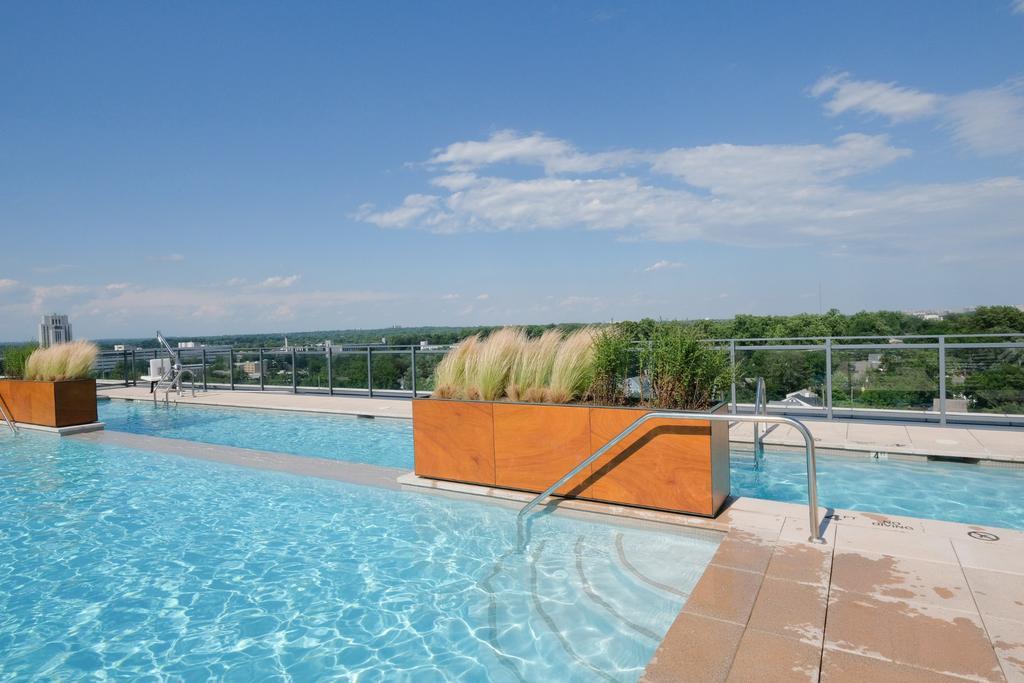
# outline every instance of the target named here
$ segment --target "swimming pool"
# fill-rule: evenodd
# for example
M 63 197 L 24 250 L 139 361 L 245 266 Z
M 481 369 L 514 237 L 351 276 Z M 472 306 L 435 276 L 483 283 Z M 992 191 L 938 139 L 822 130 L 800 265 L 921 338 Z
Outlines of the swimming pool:
M 1012 528 L 1024 529 L 1024 470 L 947 462 L 915 462 L 900 460 L 877 460 L 866 457 L 817 455 L 817 475 L 820 504 L 828 507 Z M 731 494 L 788 502 L 807 503 L 805 456 L 801 453 L 767 450 L 762 471 L 754 471 L 752 452 L 734 450 L 731 455 Z
M 555 515 L 537 516 L 527 555 L 514 553 L 514 512 L 502 508 L 124 449 L 71 438 L 24 433 L 0 438 L 0 679 L 92 680 L 104 677 L 256 680 L 283 675 L 302 680 L 356 677 L 361 681 L 408 681 L 636 680 L 719 544 L 717 536 L 619 528 Z
M 145 402 L 108 401 L 99 403 L 100 417 L 110 429 L 233 446 L 370 463 L 410 469 L 414 466 L 411 421 L 392 419 L 366 420 L 352 417 L 278 411 L 179 405 L 166 407 Z M 1024 470 L 939 462 L 911 462 L 839 456 L 818 455 L 819 500 L 822 505 L 837 508 L 1024 529 Z M 731 494 L 798 503 L 806 503 L 806 472 L 803 455 L 782 451 L 769 451 L 764 471 L 754 472 L 751 452 L 734 449 L 731 461 Z
M 98 402 L 99 419 L 106 424 L 107 429 L 214 444 L 412 469 L 413 455 L 411 421 L 391 418 L 368 419 L 351 416 L 240 408 L 176 405 L 156 405 L 148 401 L 109 400 Z

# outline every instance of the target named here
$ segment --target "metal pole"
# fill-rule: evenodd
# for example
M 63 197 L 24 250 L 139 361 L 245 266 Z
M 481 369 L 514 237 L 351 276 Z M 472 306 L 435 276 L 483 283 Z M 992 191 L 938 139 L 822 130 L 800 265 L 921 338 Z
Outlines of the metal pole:
M 333 352 L 332 347 L 328 345 L 326 350 L 327 366 L 327 378 L 329 391 L 329 395 L 334 396 L 333 387 L 333 364 L 332 360 Z
M 132 385 L 137 387 L 137 381 L 135 373 L 136 359 L 136 351 L 133 347 L 132 352 Z
M 233 348 L 230 348 L 228 354 L 228 370 L 229 378 L 230 390 L 234 391 L 235 388 L 234 383 L 234 378 L 233 374 L 234 370 L 234 353 Z
M 826 384 L 825 388 L 826 396 L 826 405 L 827 419 L 832 420 L 833 416 L 832 378 L 832 338 L 828 337 L 825 341 L 826 369 Z
M 128 361 L 127 351 L 126 349 L 122 351 L 123 355 L 123 364 L 124 384 L 125 388 L 129 386 Z
M 939 365 L 938 369 L 939 377 L 939 401 L 940 425 L 947 425 L 947 407 L 946 384 L 946 359 L 945 336 L 939 336 L 938 340 L 939 346 L 938 352 L 939 358 Z
M 416 348 L 414 345 L 411 350 L 411 383 L 412 397 L 417 398 L 416 375 Z
M 373 396 L 373 387 L 372 358 L 372 349 L 368 347 L 367 350 L 367 374 L 368 396 L 372 398 Z
M 732 414 L 737 414 L 737 396 L 736 375 L 737 371 L 736 366 L 736 340 L 732 339 L 730 342 L 730 358 L 732 378 L 731 387 L 731 409 Z
M 258 354 L 259 352 L 259 369 L 260 387 L 260 391 L 264 391 L 264 376 L 265 372 L 264 357 L 264 352 L 262 348 L 260 348 Z
M 291 354 L 291 366 L 292 392 L 293 394 L 297 393 L 297 385 L 296 362 L 296 351 L 294 347 L 292 347 Z
M 207 391 L 207 352 L 204 347 L 202 350 L 203 383 L 203 392 Z

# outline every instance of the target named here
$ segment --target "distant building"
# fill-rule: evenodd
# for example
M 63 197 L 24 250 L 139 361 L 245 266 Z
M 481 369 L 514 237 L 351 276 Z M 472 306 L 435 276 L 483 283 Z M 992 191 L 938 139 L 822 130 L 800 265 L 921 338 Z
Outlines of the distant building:
M 54 344 L 64 343 L 72 341 L 72 328 L 67 315 L 55 314 L 43 315 L 39 326 L 38 337 L 40 347 L 48 347 Z
M 196 342 L 192 341 L 187 341 L 183 342 L 177 342 L 177 348 L 182 349 L 189 349 L 196 348 L 197 346 Z
M 122 344 L 115 344 L 112 349 L 116 352 L 122 352 L 126 350 L 126 345 Z
M 769 406 L 780 407 L 821 408 L 823 405 L 821 398 L 810 389 L 801 389 L 801 390 L 787 394 L 785 398 L 781 400 L 769 402 Z

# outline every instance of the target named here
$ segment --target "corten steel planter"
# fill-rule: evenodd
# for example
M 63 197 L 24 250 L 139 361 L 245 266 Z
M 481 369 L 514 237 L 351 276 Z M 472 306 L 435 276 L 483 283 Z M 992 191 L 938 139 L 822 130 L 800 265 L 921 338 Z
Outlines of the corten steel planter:
M 96 382 L 93 378 L 83 379 L 59 381 L 36 381 L 9 379 L 0 379 L 0 393 L 14 422 L 52 427 L 65 427 L 97 422 Z
M 418 476 L 536 492 L 542 491 L 650 409 L 451 400 L 426 398 L 413 400 L 415 471 Z M 729 494 L 729 439 L 727 422 L 658 420 L 640 429 L 558 491 L 561 495 L 714 517 Z M 726 408 L 722 404 L 711 411 L 717 412 Z

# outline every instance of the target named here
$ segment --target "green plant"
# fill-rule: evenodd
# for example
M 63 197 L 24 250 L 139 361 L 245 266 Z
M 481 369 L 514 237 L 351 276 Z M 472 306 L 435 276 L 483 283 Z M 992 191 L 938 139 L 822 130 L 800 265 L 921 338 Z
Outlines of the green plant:
M 605 327 L 597 331 L 594 342 L 594 379 L 589 392 L 593 401 L 606 405 L 619 405 L 629 402 L 628 382 L 634 362 L 634 344 L 630 334 L 632 327 L 620 324 Z
M 575 331 L 567 337 L 559 347 L 553 363 L 550 382 L 546 397 L 547 401 L 555 403 L 567 403 L 577 399 L 587 392 L 593 382 L 594 374 L 594 353 L 595 331 L 588 327 Z
M 651 386 L 651 405 L 655 407 L 686 410 L 705 410 L 713 406 L 719 395 L 731 381 L 732 376 L 729 358 L 725 352 L 711 348 L 696 330 L 673 323 L 661 323 L 653 332 L 649 346 L 643 355 L 643 364 Z
M 562 333 L 556 329 L 544 331 L 540 337 L 528 340 L 522 344 L 513 364 L 506 392 L 508 398 L 513 401 L 542 402 L 550 379 L 557 352 L 563 340 Z
M 46 348 L 35 349 L 25 364 L 24 378 L 29 380 L 44 381 L 58 381 L 84 378 L 89 375 L 99 349 L 89 341 L 75 341 Z
M 7 377 L 12 378 L 23 378 L 25 365 L 29 357 L 39 346 L 34 343 L 5 347 L 2 352 L 2 374 Z
M 478 347 L 467 372 L 468 377 L 466 394 L 468 398 L 494 401 L 504 397 L 512 367 L 526 342 L 526 336 L 520 328 L 502 328 L 490 334 Z
M 478 333 L 461 341 L 446 353 L 435 369 L 435 387 L 433 395 L 439 398 L 457 398 L 465 396 L 466 391 L 468 368 L 476 354 L 480 338 Z

